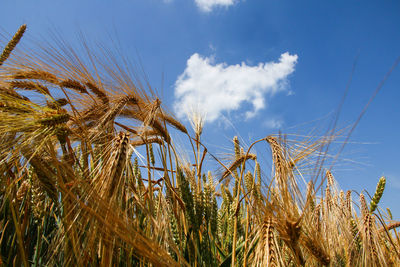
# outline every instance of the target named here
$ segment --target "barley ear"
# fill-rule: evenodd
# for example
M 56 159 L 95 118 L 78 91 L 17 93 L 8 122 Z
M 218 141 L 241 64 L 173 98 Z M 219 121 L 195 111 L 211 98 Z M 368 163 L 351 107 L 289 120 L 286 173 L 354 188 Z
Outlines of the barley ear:
M 239 141 L 237 136 L 236 135 L 233 139 L 234 147 L 235 157 L 236 161 L 239 157 L 240 159 L 240 146 Z
M 155 160 L 153 148 L 152 144 L 150 142 L 149 147 L 150 161 L 153 167 L 155 164 Z
M 387 207 L 387 212 L 390 220 L 394 219 L 393 218 L 391 210 L 388 208 Z
M 26 29 L 26 24 L 23 24 L 18 30 L 15 34 L 11 40 L 4 49 L 0 57 L 0 66 L 6 61 L 11 53 L 19 42 L 23 35 Z
M 375 211 L 380 200 L 383 194 L 384 188 L 385 190 L 386 178 L 383 176 L 382 176 L 379 181 L 377 185 L 375 193 L 370 203 L 370 211 L 371 213 Z
M 361 212 L 363 217 L 364 217 L 369 214 L 369 211 L 368 206 L 366 202 L 365 197 L 363 194 L 363 193 L 360 194 L 360 198 Z

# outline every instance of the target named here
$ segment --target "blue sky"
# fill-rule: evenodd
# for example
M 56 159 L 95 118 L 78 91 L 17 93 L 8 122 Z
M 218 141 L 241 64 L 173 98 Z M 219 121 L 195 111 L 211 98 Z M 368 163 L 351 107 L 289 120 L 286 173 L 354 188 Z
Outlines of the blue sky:
M 230 138 L 239 134 L 246 143 L 276 132 L 306 134 L 314 127 L 319 127 L 319 134 L 324 132 L 340 102 L 355 64 L 352 80 L 337 126 L 344 128 L 354 122 L 380 82 L 400 54 L 400 1 L 351 1 L 223 0 L 135 0 L 60 1 L 40 0 L 33 1 L 3 0 L 1 4 L 0 31 L 12 33 L 23 23 L 29 25 L 25 42 L 33 39 L 42 42 L 50 39 L 51 32 L 57 32 L 73 46 L 78 43 L 77 32 L 82 31 L 87 39 L 112 48 L 117 43 L 127 58 L 141 62 L 150 82 L 158 91 L 164 105 L 170 110 L 181 116 L 192 107 L 208 112 L 203 136 L 211 150 L 227 152 L 230 147 Z M 343 189 L 366 190 L 372 194 L 380 175 L 387 176 L 387 188 L 383 198 L 383 207 L 390 206 L 396 218 L 400 218 L 400 208 L 396 204 L 400 199 L 397 193 L 400 189 L 400 105 L 400 67 L 396 67 L 354 131 L 341 157 L 354 163 L 339 161 L 333 172 Z M 268 155 L 267 146 L 259 146 L 258 153 Z

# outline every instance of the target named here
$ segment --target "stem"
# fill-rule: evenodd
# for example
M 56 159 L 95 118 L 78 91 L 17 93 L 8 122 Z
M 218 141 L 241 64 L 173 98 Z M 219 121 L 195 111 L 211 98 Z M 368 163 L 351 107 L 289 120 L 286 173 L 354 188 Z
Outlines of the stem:
M 231 266 L 233 267 L 235 266 L 236 254 L 236 247 L 237 233 L 238 213 L 240 202 L 240 192 L 241 184 L 244 172 L 246 160 L 243 161 L 239 179 L 238 188 L 236 198 L 236 205 L 237 205 L 235 214 L 234 215 L 234 231 L 232 249 L 232 259 Z M 262 138 L 252 143 L 249 147 L 246 153 L 246 157 L 244 158 L 247 158 L 250 151 L 253 146 L 257 143 L 266 140 L 266 138 Z
M 17 220 L 16 212 L 13 205 L 12 201 L 10 201 L 10 208 L 12 213 L 12 217 L 13 219 L 17 237 L 18 241 L 18 246 L 20 251 L 24 266 L 28 267 L 29 266 L 28 261 L 26 257 L 26 252 L 25 252 L 23 240 L 19 223 Z

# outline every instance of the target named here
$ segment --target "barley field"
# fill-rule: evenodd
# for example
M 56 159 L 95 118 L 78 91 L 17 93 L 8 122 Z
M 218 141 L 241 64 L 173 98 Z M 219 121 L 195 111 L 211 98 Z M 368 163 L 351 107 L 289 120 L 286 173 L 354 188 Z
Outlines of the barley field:
M 359 192 L 340 188 L 333 174 L 334 170 L 326 163 L 329 145 L 344 133 L 332 131 L 321 137 L 309 136 L 292 141 L 285 133 L 263 137 L 247 146 L 241 144 L 239 137 L 232 137 L 231 156 L 229 160 L 210 153 L 202 140 L 203 122 L 201 116 L 193 117 L 191 130 L 163 108 L 162 102 L 146 83 L 140 84 L 121 68 L 102 63 L 103 58 L 87 53 L 89 61 L 85 63 L 70 46 L 46 47 L 33 51 L 19 49 L 18 43 L 27 28 L 24 24 L 8 43 L 1 44 L 0 77 L 0 264 L 6 266 L 365 266 L 400 266 L 400 239 L 396 229 L 400 223 L 392 217 L 390 209 L 382 209 L 378 204 L 385 190 L 386 177 L 377 177 L 376 192 Z M 191 155 L 182 155 L 171 133 L 185 140 Z M 220 173 L 207 169 L 206 159 L 213 161 L 220 166 Z M 272 168 L 258 160 L 260 152 L 272 160 Z M 269 149 L 255 151 L 254 147 L 262 143 Z

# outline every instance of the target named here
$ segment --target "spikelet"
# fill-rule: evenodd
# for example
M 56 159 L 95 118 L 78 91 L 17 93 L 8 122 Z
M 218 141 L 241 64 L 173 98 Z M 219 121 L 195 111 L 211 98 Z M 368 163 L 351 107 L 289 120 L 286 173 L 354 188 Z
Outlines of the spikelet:
M 53 109 L 59 109 L 64 106 L 68 104 L 68 100 L 64 98 L 59 98 L 52 102 L 47 101 L 47 106 Z
M 170 223 L 173 240 L 177 246 L 178 245 L 179 245 L 181 241 L 181 240 L 178 227 L 177 221 L 175 217 L 173 212 L 171 211 L 168 212 Z
M 160 117 L 175 128 L 181 131 L 182 132 L 187 134 L 188 132 L 185 126 L 177 120 L 171 116 L 167 114 L 163 113 L 160 113 Z
M 230 245 L 232 244 L 234 229 L 234 219 L 237 206 L 237 201 L 238 200 L 234 199 L 227 208 L 227 236 L 228 242 L 226 243 Z M 239 224 L 239 221 L 238 222 Z
M 310 182 L 307 185 L 307 191 L 306 200 L 309 206 L 311 211 L 314 211 L 315 208 L 314 193 L 315 195 L 312 181 L 308 181 Z
M 134 162 L 133 169 L 134 175 L 136 179 L 139 179 L 140 175 L 140 171 L 137 157 L 135 157 Z
M 257 162 L 256 161 L 255 168 L 255 174 L 256 178 L 255 185 L 254 196 L 257 201 L 261 201 L 262 200 L 261 189 L 261 175 L 260 164 Z
M 275 231 L 274 230 L 273 222 L 271 218 L 266 217 L 262 223 L 259 231 L 260 240 L 258 241 L 257 246 L 255 250 L 255 254 L 254 259 L 252 265 L 255 266 L 269 266 L 274 267 L 278 266 L 278 252 L 279 248 L 276 243 Z
M 300 220 L 294 221 L 290 219 L 286 218 L 282 226 L 278 228 L 279 232 L 286 244 L 290 247 L 293 252 L 295 257 L 298 264 L 303 265 L 304 265 L 305 262 L 301 251 L 299 245 L 299 240 L 302 228 L 300 222 Z
M 58 125 L 67 123 L 70 119 L 70 115 L 68 113 L 61 111 L 59 112 L 51 112 L 45 113 L 43 117 L 42 118 L 38 120 L 39 124 L 40 124 L 47 127 L 55 127 Z
M 363 215 L 363 218 L 369 214 L 369 211 L 368 206 L 366 202 L 365 197 L 362 192 L 360 195 L 360 202 L 361 208 L 360 206 L 362 217 Z
M 218 207 L 217 200 L 215 195 L 215 191 L 214 180 L 211 171 L 209 171 L 207 175 L 208 183 L 207 182 L 207 187 L 210 191 L 210 202 L 211 208 L 210 206 L 211 211 L 210 216 L 210 224 L 211 232 L 214 236 L 217 234 L 218 228 Z
M 379 232 L 383 232 L 387 230 L 390 230 L 400 227 L 400 222 L 392 222 L 394 223 L 387 224 L 385 227 L 380 228 L 379 231 Z M 385 228 L 386 226 L 386 228 L 385 230 Z
M 202 224 L 204 211 L 204 197 L 203 192 L 199 192 L 201 193 L 195 193 L 193 194 L 194 196 L 195 213 L 196 221 L 195 229 L 199 229 Z M 196 192 L 195 190 L 194 192 Z
M 177 180 L 181 197 L 182 200 L 185 206 L 185 211 L 187 218 L 188 222 L 189 222 L 191 227 L 195 227 L 196 225 L 196 219 L 194 211 L 194 202 L 192 193 L 190 189 L 189 181 L 188 180 L 182 171 L 180 167 L 177 167 Z
M 10 97 L 20 100 L 29 101 L 29 98 L 26 97 L 19 94 L 15 91 L 10 89 L 7 87 L 0 86 L 0 93 L 1 98 Z
M 26 180 L 24 180 L 18 189 L 16 194 L 16 198 L 15 199 L 19 207 L 26 196 L 30 189 L 30 183 Z
M 0 56 L 0 66 L 7 60 L 9 56 L 21 39 L 26 29 L 26 24 L 24 24 L 20 26 L 20 27 L 7 45 L 3 50 L 1 55 Z
M 265 231 L 267 235 L 268 250 L 267 259 L 267 266 L 271 265 L 272 266 L 278 265 L 278 248 L 275 243 L 275 237 L 274 228 L 271 220 L 268 220 L 264 226 L 266 227 Z
M 140 193 L 143 191 L 144 187 L 144 185 L 142 179 L 141 171 L 139 167 L 138 160 L 139 159 L 135 157 L 133 167 L 133 171 L 136 182 L 136 185 Z
M 137 99 L 135 96 L 131 95 L 124 95 L 115 100 L 111 108 L 101 119 L 98 126 L 100 128 L 106 125 L 115 120 L 116 116 L 118 116 L 123 108 L 129 103 L 133 104 L 137 103 Z
M 54 203 L 57 203 L 58 196 L 57 191 L 55 178 L 56 176 L 55 170 L 48 164 L 48 162 L 41 158 L 36 155 L 32 157 L 31 151 L 23 151 L 23 153 L 26 158 L 30 158 L 30 165 L 32 166 L 35 173 L 41 189 L 45 191 L 49 197 L 53 200 Z
M 33 167 L 30 167 L 28 171 L 32 195 L 32 200 L 31 198 L 32 203 L 33 213 L 36 220 L 41 219 L 45 211 L 46 202 L 46 197 L 41 187 L 40 182 L 37 176 L 34 172 L 34 171 Z
M 373 262 L 377 262 L 378 258 L 377 250 L 376 245 L 374 241 L 374 237 L 373 235 L 375 230 L 374 228 L 375 226 L 374 217 L 373 215 L 368 213 L 364 218 L 363 223 L 363 232 L 364 240 L 363 244 L 365 244 L 365 249 L 368 254 L 369 259 L 368 261 L 372 263 Z
M 391 210 L 389 208 L 385 209 L 387 210 L 387 214 L 388 214 L 390 220 L 394 219 L 393 218 Z
M 331 260 L 328 254 L 322 247 L 317 245 L 317 242 L 313 241 L 313 240 L 306 236 L 305 236 L 303 241 L 305 246 L 311 253 L 319 262 L 321 264 L 324 266 L 329 266 Z
M 356 221 L 352 218 L 350 220 L 350 227 L 353 237 L 353 243 L 355 244 L 357 251 L 360 251 L 362 245 L 362 241 L 361 240 L 360 235 Z
M 318 233 L 321 229 L 321 203 L 318 203 L 315 207 L 315 208 L 312 214 L 312 219 L 313 225 L 315 225 Z
M 245 175 L 244 182 L 245 180 L 245 185 L 248 192 L 251 192 L 252 191 L 254 187 L 253 188 L 254 182 L 254 178 L 251 172 L 249 170 Z
M 377 207 L 378 204 L 383 194 L 385 187 L 386 182 L 386 178 L 382 176 L 379 181 L 377 185 L 375 193 L 370 203 L 370 212 L 373 213 Z
M 49 72 L 41 70 L 35 69 L 33 70 L 25 70 L 17 71 L 14 75 L 13 73 L 12 78 L 17 80 L 22 79 L 32 79 L 45 81 L 52 84 L 56 84 L 56 86 L 59 82 L 58 77 L 53 74 Z
M 327 170 L 326 172 L 327 182 L 327 186 L 332 187 L 334 184 L 334 178 L 330 170 Z
M 342 210 L 344 210 L 345 204 L 345 197 L 344 192 L 342 189 L 339 194 L 340 206 Z
M 285 158 L 284 150 L 278 142 L 275 137 L 269 136 L 265 139 L 269 143 L 272 153 L 272 157 L 274 165 L 274 172 L 275 172 L 274 176 L 282 195 L 284 192 L 286 195 L 282 197 L 286 198 L 288 193 L 288 179 L 287 174 L 288 176 L 288 170 L 291 169 L 291 168 Z
M 345 209 L 347 216 L 351 216 L 352 214 L 352 203 L 351 194 L 351 190 L 349 190 L 346 192 L 345 205 Z
M 97 87 L 97 86 L 90 82 L 87 82 L 86 84 L 87 88 L 97 96 L 103 103 L 103 104 L 108 105 L 109 103 L 109 99 L 104 91 Z
M 256 160 L 256 155 L 252 154 L 248 154 L 247 156 L 245 155 L 240 156 L 239 158 L 235 160 L 223 174 L 220 180 L 221 181 L 227 177 L 243 163 L 243 162 L 248 160 L 249 159 Z
M 328 185 L 325 190 L 325 201 L 327 210 L 329 213 L 332 208 L 333 202 L 330 188 L 329 187 Z
M 210 221 L 211 214 L 213 212 L 211 211 L 212 205 L 212 198 L 211 185 L 208 183 L 207 182 L 205 174 L 203 174 L 202 179 L 203 177 L 204 188 L 203 197 L 204 213 L 204 217 L 207 223 L 208 222 Z
M 239 159 L 241 155 L 240 152 L 240 146 L 239 141 L 237 136 L 236 135 L 233 139 L 234 146 L 235 160 Z
M 155 138 L 142 139 L 131 141 L 131 145 L 135 147 L 137 146 L 141 146 L 145 144 L 147 144 L 151 145 L 152 143 L 156 143 L 162 145 L 163 143 L 163 142 L 160 138 L 154 137 Z
M 152 143 L 151 144 L 150 142 L 149 147 L 150 161 L 153 166 L 155 165 L 155 160 L 153 148 Z
M 86 88 L 79 82 L 75 80 L 69 79 L 65 79 L 59 83 L 59 86 L 62 87 L 72 89 L 77 91 L 81 93 L 88 93 Z
M 16 81 L 11 81 L 9 84 L 12 89 L 32 90 L 33 90 L 43 94 L 50 95 L 49 89 L 45 86 L 39 83 L 28 81 L 22 81 L 14 80 Z
M 121 132 L 120 132 L 118 136 L 115 139 L 115 149 L 112 160 L 112 172 L 109 177 L 111 178 L 111 181 L 110 186 L 108 189 L 108 197 L 110 198 L 114 193 L 117 186 L 121 184 L 121 176 L 125 168 L 125 164 L 127 157 L 127 152 L 129 141 L 129 134 Z
M 68 135 L 70 134 L 70 130 L 64 125 L 59 125 L 61 126 L 57 126 L 55 130 L 56 134 L 57 137 L 61 145 L 62 143 L 62 145 L 66 144 Z
M 218 206 L 217 201 L 215 195 L 212 199 L 211 208 L 211 216 L 210 223 L 211 233 L 215 236 L 219 235 L 218 234 Z

